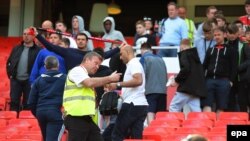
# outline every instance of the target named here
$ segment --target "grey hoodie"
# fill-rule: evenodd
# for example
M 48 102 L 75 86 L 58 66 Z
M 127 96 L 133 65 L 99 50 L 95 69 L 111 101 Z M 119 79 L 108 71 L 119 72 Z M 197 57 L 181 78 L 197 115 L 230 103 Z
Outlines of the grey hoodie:
M 104 34 L 102 38 L 104 39 L 108 39 L 115 40 L 125 41 L 123 34 L 119 31 L 115 30 L 115 22 L 113 17 L 106 17 L 103 21 L 103 29 L 105 34 Z M 107 33 L 104 27 L 104 22 L 108 20 L 111 21 L 112 25 L 111 24 L 111 29 L 109 33 Z M 105 46 L 104 51 L 106 51 L 110 50 L 112 44 L 107 42 L 105 42 Z
M 78 19 L 79 27 L 79 31 L 80 33 L 84 33 L 89 37 L 91 37 L 91 34 L 87 31 L 86 31 L 84 27 L 85 25 L 84 24 L 84 20 L 81 16 L 77 15 L 75 15 L 72 17 L 72 21 L 73 23 L 73 19 L 76 18 Z M 93 44 L 92 40 L 88 40 L 87 46 L 88 50 L 88 51 L 92 51 L 94 47 Z M 77 32 L 76 34 L 72 28 L 72 34 L 75 39 Z

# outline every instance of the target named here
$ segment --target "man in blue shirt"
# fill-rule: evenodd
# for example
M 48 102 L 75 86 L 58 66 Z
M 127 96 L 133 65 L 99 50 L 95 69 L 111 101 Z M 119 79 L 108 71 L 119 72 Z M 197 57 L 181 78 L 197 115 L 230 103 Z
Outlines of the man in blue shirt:
M 195 39 L 194 45 L 197 49 L 198 54 L 201 62 L 203 64 L 205 58 L 206 52 L 208 49 L 214 47 L 214 46 L 216 43 L 214 39 L 213 38 L 213 28 L 217 27 L 216 26 L 216 20 L 206 20 L 208 21 L 204 22 L 202 29 L 203 27 L 203 33 L 204 37 L 202 36 L 198 38 Z
M 159 45 L 162 46 L 179 46 L 182 39 L 187 39 L 188 37 L 188 30 L 185 21 L 178 16 L 178 10 L 177 6 L 174 2 L 170 2 L 167 6 L 167 7 L 169 18 L 165 19 L 162 20 L 162 25 L 160 33 L 159 31 L 160 40 Z M 177 50 L 175 49 L 161 49 L 160 51 L 159 49 L 158 55 L 162 56 L 163 57 L 177 57 Z

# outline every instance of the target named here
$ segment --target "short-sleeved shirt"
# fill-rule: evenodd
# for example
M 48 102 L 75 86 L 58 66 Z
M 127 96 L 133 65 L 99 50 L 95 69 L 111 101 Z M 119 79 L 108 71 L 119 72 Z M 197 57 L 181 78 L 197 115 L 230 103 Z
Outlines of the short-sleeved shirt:
M 132 58 L 127 64 L 127 68 L 125 72 L 124 79 L 124 81 L 128 81 L 132 79 L 134 74 L 135 74 L 139 73 L 143 75 L 142 76 L 143 81 L 141 85 L 136 87 L 123 87 L 122 90 L 122 95 L 121 95 L 124 102 L 125 103 L 131 103 L 131 102 L 135 105 L 148 105 L 147 101 L 145 97 L 145 74 L 143 68 L 141 64 L 137 58 Z
M 75 67 L 71 70 L 70 71 L 68 75 L 69 80 L 73 81 L 77 86 L 78 87 L 83 87 L 83 86 L 82 82 L 86 79 L 91 77 L 88 76 L 88 72 L 87 71 L 84 67 L 80 66 L 76 66 L 78 67 Z

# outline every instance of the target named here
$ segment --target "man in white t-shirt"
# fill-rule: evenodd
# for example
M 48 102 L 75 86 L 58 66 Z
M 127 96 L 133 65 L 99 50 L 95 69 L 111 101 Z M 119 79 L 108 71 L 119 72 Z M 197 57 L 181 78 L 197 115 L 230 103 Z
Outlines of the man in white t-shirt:
M 74 67 L 73 69 L 69 71 L 64 91 L 63 103 L 65 116 L 64 124 L 69 134 L 68 141 L 103 141 L 102 137 L 100 133 L 100 129 L 97 126 L 92 119 L 92 117 L 95 113 L 95 104 L 93 104 L 93 100 L 95 103 L 95 93 L 93 89 L 95 87 L 99 87 L 105 85 L 105 84 L 119 81 L 121 74 L 115 72 L 108 76 L 102 77 L 89 77 L 90 74 L 95 74 L 97 71 L 103 59 L 100 55 L 95 52 L 88 52 L 84 57 L 82 63 L 78 66 Z
M 127 136 L 129 130 L 129 136 L 133 139 L 142 139 L 142 137 L 143 125 L 147 114 L 147 110 L 148 104 L 144 94 L 145 90 L 145 76 L 143 68 L 141 64 L 137 58 L 135 58 L 133 48 L 127 44 L 123 44 L 121 47 L 120 56 L 121 60 L 127 65 L 127 68 L 125 72 L 123 82 L 112 83 L 107 86 L 111 90 L 116 89 L 120 87 L 122 87 L 122 91 L 121 98 L 123 99 L 123 103 L 120 111 L 118 115 L 112 135 L 112 140 L 117 141 L 123 141 Z

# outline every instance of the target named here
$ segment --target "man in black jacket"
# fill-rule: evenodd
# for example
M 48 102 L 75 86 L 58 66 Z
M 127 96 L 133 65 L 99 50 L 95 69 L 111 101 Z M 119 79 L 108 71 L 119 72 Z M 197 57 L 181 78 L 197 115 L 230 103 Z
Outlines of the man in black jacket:
M 208 91 L 208 96 L 202 101 L 203 109 L 204 112 L 211 112 L 213 103 L 215 100 L 217 114 L 224 111 L 226 109 L 227 109 L 229 97 L 230 90 L 233 85 L 234 80 L 235 80 L 237 65 L 237 55 L 232 47 L 230 47 L 226 44 L 224 42 L 225 33 L 226 33 L 224 28 L 220 27 L 214 29 L 214 38 L 217 44 L 212 48 L 209 48 L 207 52 L 206 51 L 206 55 L 203 66 L 204 70 L 205 70 L 206 84 Z
M 27 101 L 30 90 L 29 76 L 35 60 L 37 55 L 41 48 L 37 46 L 34 42 L 35 36 L 33 30 L 26 28 L 23 33 L 23 39 L 22 43 L 14 48 L 13 49 L 7 61 L 6 68 L 8 76 L 10 80 L 10 99 L 11 97 L 10 106 L 10 110 L 16 111 L 18 112 L 22 109 L 27 109 Z M 21 104 L 21 98 L 23 94 L 23 100 Z
M 179 57 L 180 71 L 174 79 L 172 79 L 171 86 L 176 86 L 178 85 L 176 93 L 173 99 L 170 104 L 169 109 L 170 112 L 181 112 L 185 104 L 188 104 L 192 112 L 201 112 L 200 102 L 200 98 L 206 97 L 207 93 L 205 85 L 205 80 L 203 68 L 198 55 L 197 50 L 196 48 L 191 48 L 189 39 L 183 39 L 180 46 L 181 50 L 178 54 Z M 170 80 L 171 82 L 171 77 Z

